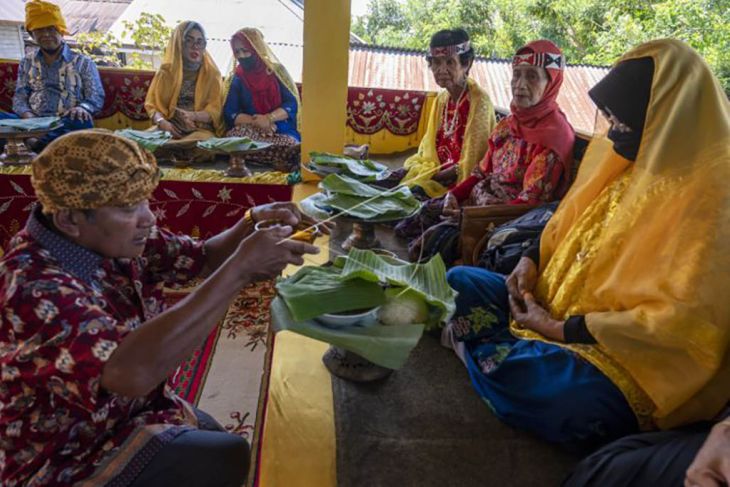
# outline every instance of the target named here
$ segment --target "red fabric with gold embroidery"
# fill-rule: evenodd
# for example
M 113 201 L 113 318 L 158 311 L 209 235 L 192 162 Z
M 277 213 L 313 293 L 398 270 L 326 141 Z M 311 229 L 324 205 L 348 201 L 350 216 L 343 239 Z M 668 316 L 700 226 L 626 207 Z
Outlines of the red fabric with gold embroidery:
M 162 180 L 154 192 L 149 205 L 157 217 L 159 225 L 174 232 L 205 238 L 212 236 L 234 225 L 244 214 L 249 207 L 274 201 L 290 201 L 292 196 L 292 186 L 214 182 L 198 182 Z M 9 240 L 23 227 L 36 200 L 29 175 L 21 174 L 0 174 L 0 245 L 5 248 Z

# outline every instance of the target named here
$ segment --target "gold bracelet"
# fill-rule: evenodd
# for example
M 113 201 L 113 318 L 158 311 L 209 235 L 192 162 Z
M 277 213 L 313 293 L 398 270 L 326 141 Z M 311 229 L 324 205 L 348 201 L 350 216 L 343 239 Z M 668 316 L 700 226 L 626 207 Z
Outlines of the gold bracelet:
M 249 208 L 245 213 L 243 219 L 244 223 L 248 224 L 253 227 L 256 223 L 254 218 L 253 217 L 252 208 Z

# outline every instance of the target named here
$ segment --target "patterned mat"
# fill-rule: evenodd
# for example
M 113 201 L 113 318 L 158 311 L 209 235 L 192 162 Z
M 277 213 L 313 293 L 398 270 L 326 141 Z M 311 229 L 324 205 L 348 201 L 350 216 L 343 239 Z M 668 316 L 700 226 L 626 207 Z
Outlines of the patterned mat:
M 249 441 L 252 453 L 250 473 L 252 478 L 255 474 L 260 428 L 270 369 L 270 354 L 269 305 L 275 294 L 274 281 L 255 284 L 244 289 L 234 301 L 219 325 L 213 330 L 204 343 L 171 377 L 170 383 L 177 394 L 211 415 L 229 431 L 241 435 Z M 185 297 L 189 291 L 169 291 L 166 295 L 170 305 Z

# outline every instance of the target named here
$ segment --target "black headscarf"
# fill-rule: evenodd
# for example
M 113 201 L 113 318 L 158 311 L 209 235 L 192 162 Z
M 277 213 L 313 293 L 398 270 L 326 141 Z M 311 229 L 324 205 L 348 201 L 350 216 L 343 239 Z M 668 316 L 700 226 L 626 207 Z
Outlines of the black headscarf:
M 623 133 L 612 129 L 608 131 L 608 138 L 614 142 L 613 146 L 615 151 L 622 156 L 632 161 L 636 160 L 642 137 L 646 115 L 651 93 L 651 89 L 654 67 L 653 59 L 647 57 L 624 61 L 615 66 L 611 71 L 587 93 L 599 108 L 605 111 L 606 108 L 624 124 L 630 127 L 633 131 Z

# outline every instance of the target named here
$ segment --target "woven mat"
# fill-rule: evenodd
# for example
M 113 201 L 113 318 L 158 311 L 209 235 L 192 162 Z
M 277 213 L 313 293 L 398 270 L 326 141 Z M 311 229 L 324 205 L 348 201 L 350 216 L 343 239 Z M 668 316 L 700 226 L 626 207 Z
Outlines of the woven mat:
M 337 471 L 338 485 L 347 487 L 368 486 L 391 486 L 528 487 L 558 486 L 578 459 L 553 446 L 502 424 L 472 389 L 466 369 L 452 351 L 444 348 L 432 336 L 424 336 L 404 367 L 379 383 L 357 384 L 332 377 L 337 447 Z

